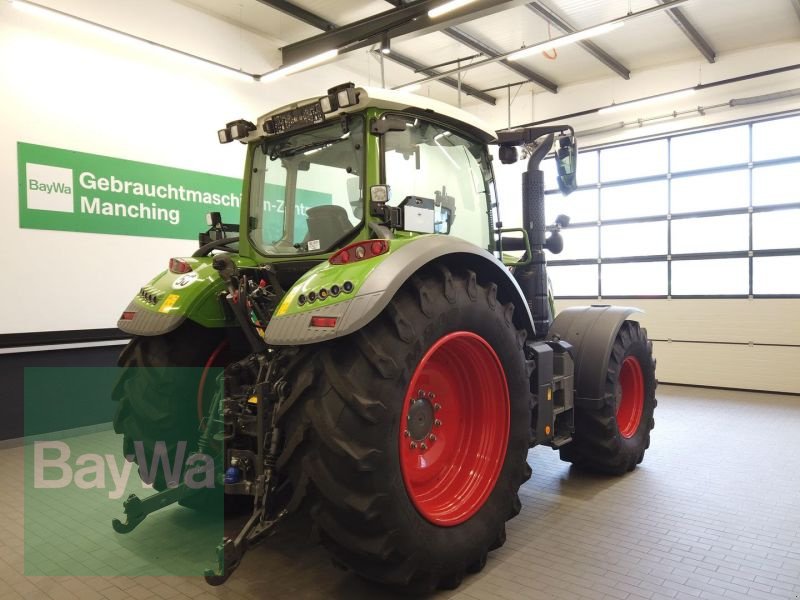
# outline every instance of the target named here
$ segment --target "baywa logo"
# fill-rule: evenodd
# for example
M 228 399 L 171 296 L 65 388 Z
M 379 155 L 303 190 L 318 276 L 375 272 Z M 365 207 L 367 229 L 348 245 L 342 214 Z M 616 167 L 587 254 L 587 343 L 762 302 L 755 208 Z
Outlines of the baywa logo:
M 135 455 L 126 455 L 121 463 L 114 454 L 103 455 L 92 453 L 78 455 L 71 464 L 72 450 L 66 442 L 54 441 L 34 441 L 34 489 L 61 489 L 74 485 L 81 490 L 96 489 L 107 490 L 109 499 L 116 500 L 122 497 L 129 483 L 134 458 L 139 466 L 139 474 L 143 489 L 151 488 L 158 475 L 162 474 L 169 488 L 174 488 L 181 484 L 192 490 L 215 487 L 215 463 L 213 457 L 200 453 L 193 453 L 186 458 L 187 443 L 183 441 L 177 443 L 175 460 L 171 463 L 166 443 L 162 441 L 156 442 L 152 448 L 152 459 L 148 461 L 143 442 L 134 441 Z
M 73 169 L 30 163 L 26 163 L 26 169 L 27 205 L 29 209 L 44 210 L 62 212 L 74 212 L 73 183 Z

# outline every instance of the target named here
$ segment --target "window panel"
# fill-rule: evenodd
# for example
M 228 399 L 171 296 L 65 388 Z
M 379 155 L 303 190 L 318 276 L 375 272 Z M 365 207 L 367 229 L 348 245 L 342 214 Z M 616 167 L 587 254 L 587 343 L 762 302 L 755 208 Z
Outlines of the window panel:
M 603 296 L 654 296 L 667 294 L 667 282 L 668 278 L 666 262 L 648 262 L 646 263 L 636 263 L 602 264 L 601 269 L 601 290 Z
M 588 296 L 597 297 L 598 293 L 598 265 L 571 265 L 567 266 L 547 266 L 547 272 L 552 282 L 555 297 L 576 296 Z
M 560 254 L 556 255 L 549 254 L 549 260 L 568 260 L 592 258 L 598 258 L 598 226 L 582 227 L 562 229 L 561 234 L 564 239 L 564 249 Z
M 732 259 L 690 260 L 672 262 L 672 295 L 747 295 L 749 291 L 749 266 L 747 258 L 736 258 Z
M 800 156 L 800 116 L 791 117 L 753 124 L 753 160 L 757 161 L 796 156 Z
M 661 221 L 650 223 L 638 223 L 603 226 L 601 234 L 601 257 L 606 258 L 632 256 L 661 255 L 667 254 L 667 221 Z
M 601 150 L 600 156 L 601 176 L 601 182 L 633 178 L 663 174 L 667 173 L 667 142 L 665 139 L 622 146 Z
M 559 194 L 551 194 L 546 196 L 545 203 L 546 222 L 551 225 L 559 214 L 565 214 L 569 216 L 572 223 L 595 222 L 598 220 L 598 189 L 589 189 L 576 191 L 566 197 Z
M 580 186 L 592 184 L 596 184 L 598 180 L 598 151 L 592 151 L 590 152 L 579 152 L 577 163 L 577 182 Z
M 671 171 L 675 172 L 722 166 L 743 163 L 747 163 L 749 159 L 749 128 L 747 125 L 733 127 L 674 137 L 671 141 L 670 159 Z
M 544 186 L 546 190 L 558 190 L 556 162 L 554 156 L 548 156 L 540 163 L 540 169 L 543 173 L 544 181 Z M 527 159 L 520 159 L 517 164 L 522 165 L 520 170 L 523 172 L 527 169 Z
M 747 214 L 716 217 L 710 217 L 686 219 L 676 219 L 672 221 L 672 241 L 671 250 L 672 254 L 679 254 L 747 250 L 749 246 L 749 218 Z
M 601 188 L 601 219 L 606 220 L 658 215 L 666 215 L 668 211 L 668 182 L 667 180 Z
M 776 257 L 757 257 L 753 259 L 753 276 L 754 294 L 800 294 L 800 256 L 778 256 Z
M 415 196 L 432 200 L 440 207 L 427 212 L 428 217 L 423 217 L 418 229 L 411 230 L 432 233 L 434 229 L 469 241 L 481 247 L 489 247 L 489 232 L 487 226 L 487 193 L 485 177 L 488 164 L 481 147 L 470 140 L 439 126 L 405 116 L 406 124 L 405 130 L 388 132 L 383 139 L 383 160 L 385 167 L 386 182 L 391 188 L 392 195 L 387 204 L 393 207 L 399 206 L 408 197 Z M 445 210 L 448 205 L 455 207 L 449 211 Z
M 709 174 L 675 178 L 671 180 L 671 214 L 712 210 L 747 207 L 749 203 L 749 177 L 747 169 Z
M 779 210 L 769 212 L 753 214 L 753 249 L 759 249 L 800 248 L 800 210 Z
M 582 186 L 593 186 L 598 180 L 604 183 L 651 177 L 658 180 L 581 190 L 567 198 L 549 194 L 545 207 L 547 222 L 552 223 L 558 214 L 568 214 L 574 224 L 671 214 L 679 218 L 650 223 L 633 223 L 564 229 L 565 247 L 563 254 L 547 256 L 553 262 L 596 258 L 598 234 L 602 259 L 666 255 L 668 250 L 668 231 L 672 236 L 670 251 L 672 255 L 746 251 L 751 247 L 756 250 L 800 249 L 800 209 L 794 207 L 749 214 L 680 218 L 689 213 L 800 203 L 800 115 L 747 125 L 735 126 L 580 153 L 577 182 Z M 671 291 L 667 291 L 669 262 L 604 263 L 599 266 L 603 296 L 660 296 L 670 293 L 677 296 L 728 295 L 745 296 L 749 293 L 750 259 L 753 265 L 754 294 L 800 294 L 800 255 L 745 258 L 714 258 L 702 260 L 673 260 L 671 264 Z M 563 265 L 549 268 L 558 296 L 596 296 L 597 265 Z M 687 172 L 749 163 L 752 146 L 752 161 L 799 158 L 791 163 L 680 176 Z M 542 165 L 547 189 L 557 189 L 555 161 L 549 159 Z M 666 177 L 668 169 L 678 176 Z
M 800 202 L 800 162 L 787 164 L 753 168 L 753 206 L 759 206 Z

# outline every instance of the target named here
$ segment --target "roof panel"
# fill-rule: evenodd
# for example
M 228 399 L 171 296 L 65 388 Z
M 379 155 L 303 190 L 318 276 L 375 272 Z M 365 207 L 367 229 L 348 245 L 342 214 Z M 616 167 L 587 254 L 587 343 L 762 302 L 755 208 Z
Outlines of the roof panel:
M 290 0 L 296 5 L 339 26 L 351 23 L 370 16 L 393 9 L 392 5 L 383 0 L 344 1 L 340 0 Z
M 508 52 L 519 48 L 548 38 L 547 24 L 528 9 L 524 6 L 518 7 L 477 20 L 460 25 L 459 28 L 497 49 Z M 558 34 L 557 29 L 553 35 Z
M 761 0 L 757 2 L 737 1 L 707 0 L 703 2 L 689 2 L 682 10 L 719 54 L 754 46 L 794 39 L 798 37 L 800 26 L 797 16 L 789 0 Z
M 656 5 L 656 0 L 546 0 L 542 3 L 552 9 L 578 29 L 582 29 L 624 16 L 630 12 L 637 12 Z
M 237 2 L 213 0 L 178 0 L 183 4 L 200 10 L 205 13 L 218 16 L 229 22 L 236 23 L 247 29 L 261 33 L 286 43 L 290 43 L 320 33 L 319 30 L 277 10 L 267 6 L 256 0 L 241 0 Z
M 597 43 L 609 52 L 618 57 L 633 71 L 649 67 L 701 57 L 697 50 L 666 13 L 659 13 L 648 17 L 631 21 L 621 28 L 596 38 Z

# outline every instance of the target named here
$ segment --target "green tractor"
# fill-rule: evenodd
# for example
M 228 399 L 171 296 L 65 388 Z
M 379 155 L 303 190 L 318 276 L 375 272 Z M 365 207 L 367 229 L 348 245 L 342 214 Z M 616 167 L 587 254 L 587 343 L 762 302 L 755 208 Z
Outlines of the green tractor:
M 531 447 L 546 444 L 579 468 L 611 474 L 625 474 L 642 461 L 654 423 L 655 363 L 645 330 L 629 317 L 636 309 L 599 305 L 565 310 L 555 318 L 543 251 L 560 252 L 566 217 L 545 224 L 543 175 L 538 166 L 555 144 L 559 186 L 566 195 L 575 189 L 577 148 L 572 127 L 559 125 L 495 132 L 465 112 L 428 98 L 343 84 L 325 94 L 266 113 L 255 122 L 236 120 L 219 132 L 220 142 L 239 141 L 248 145 L 239 226 L 226 224 L 214 213 L 193 257 L 176 258 L 132 300 L 117 325 L 133 337 L 119 359 L 125 370 L 114 392 L 119 404 L 114 424 L 129 457 L 138 443 L 148 462 L 158 450 L 174 457 L 181 442 L 214 457 L 226 507 L 242 503 L 252 515 L 239 532 L 224 539 L 218 550 L 219 565 L 205 574 L 210 584 L 223 583 L 239 564 L 246 550 L 268 536 L 285 517 L 305 507 L 333 561 L 372 581 L 417 589 L 454 588 L 466 574 L 481 571 L 490 552 L 505 543 L 505 523 L 520 512 L 519 487 L 532 476 L 526 458 Z M 505 165 L 527 156 L 522 189 L 523 228 L 504 229 L 499 221 L 490 144 Z M 144 500 L 131 496 L 125 504 L 126 522 L 114 521 L 117 532 L 129 532 L 150 513 L 174 502 L 196 507 L 206 491 L 171 483 L 159 472 L 153 482 L 159 493 Z M 167 369 L 137 369 L 132 367 L 204 367 L 198 390 L 168 395 Z M 205 376 L 214 365 L 225 369 L 217 386 Z

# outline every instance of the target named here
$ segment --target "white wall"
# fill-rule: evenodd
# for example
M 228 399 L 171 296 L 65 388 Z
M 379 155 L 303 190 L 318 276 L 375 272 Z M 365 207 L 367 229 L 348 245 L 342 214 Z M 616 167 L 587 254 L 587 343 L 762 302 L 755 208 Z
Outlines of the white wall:
M 0 333 L 101 328 L 114 327 L 120 313 L 141 285 L 166 267 L 170 256 L 190 254 L 197 246 L 193 241 L 19 229 L 16 144 L 20 141 L 241 178 L 245 151 L 239 144 L 219 145 L 215 131 L 232 119 L 243 117 L 250 119 L 291 100 L 320 93 L 332 85 L 353 79 L 353 74 L 335 65 L 269 84 L 244 81 L 182 57 L 100 33 L 94 29 L 21 11 L 6 2 L 0 2 L 0 198 L 0 220 L 5 259 L 0 307 Z M 276 44 L 176 3 L 157 0 L 106 3 L 99 0 L 63 0 L 52 4 L 61 10 L 116 27 L 247 70 L 261 72 L 277 67 Z

